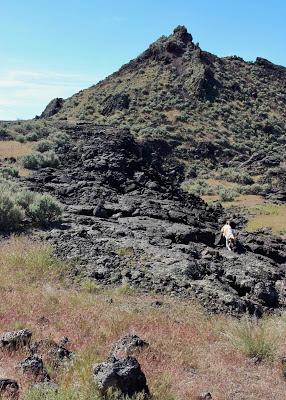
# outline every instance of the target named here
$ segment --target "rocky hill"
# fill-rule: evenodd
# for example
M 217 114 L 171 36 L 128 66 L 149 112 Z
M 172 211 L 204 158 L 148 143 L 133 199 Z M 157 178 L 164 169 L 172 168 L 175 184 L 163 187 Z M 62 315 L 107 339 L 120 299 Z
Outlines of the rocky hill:
M 203 170 L 208 171 L 211 167 L 219 165 L 223 167 L 240 167 L 258 175 L 270 169 L 283 168 L 283 160 L 285 153 L 286 111 L 286 68 L 276 65 L 265 59 L 258 57 L 255 62 L 246 62 L 242 58 L 235 56 L 221 58 L 202 50 L 183 26 L 178 26 L 169 37 L 163 36 L 149 47 L 146 51 L 98 84 L 80 92 L 66 100 L 56 99 L 54 119 L 87 120 L 129 128 L 134 135 L 140 137 L 156 137 L 176 140 L 177 144 L 176 156 L 191 163 L 193 175 Z M 280 175 L 276 173 L 268 176 L 274 187 L 281 184 Z M 42 117 L 51 116 L 51 107 Z

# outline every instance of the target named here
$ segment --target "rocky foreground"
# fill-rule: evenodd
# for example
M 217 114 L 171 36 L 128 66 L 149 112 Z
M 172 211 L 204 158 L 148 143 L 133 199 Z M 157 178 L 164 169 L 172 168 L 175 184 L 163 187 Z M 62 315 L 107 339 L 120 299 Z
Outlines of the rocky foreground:
M 137 140 L 127 131 L 119 131 L 112 127 L 97 126 L 91 123 L 78 123 L 74 125 L 62 125 L 71 138 L 71 142 L 59 148 L 60 166 L 55 169 L 45 168 L 37 172 L 24 183 L 38 191 L 48 192 L 57 197 L 66 207 L 62 223 L 46 233 L 46 238 L 55 244 L 58 254 L 67 258 L 77 258 L 78 264 L 75 273 L 85 275 L 105 285 L 129 284 L 144 290 L 196 298 L 212 312 L 228 311 L 235 314 L 244 312 L 259 315 L 266 311 L 285 307 L 286 246 L 281 239 L 265 234 L 251 234 L 240 231 L 238 253 L 231 253 L 216 245 L 217 234 L 222 223 L 228 216 L 221 206 L 210 207 L 199 198 L 182 191 L 179 187 L 184 177 L 183 168 L 172 155 L 172 143 L 161 140 Z M 244 220 L 240 217 L 231 215 L 232 220 L 241 228 Z

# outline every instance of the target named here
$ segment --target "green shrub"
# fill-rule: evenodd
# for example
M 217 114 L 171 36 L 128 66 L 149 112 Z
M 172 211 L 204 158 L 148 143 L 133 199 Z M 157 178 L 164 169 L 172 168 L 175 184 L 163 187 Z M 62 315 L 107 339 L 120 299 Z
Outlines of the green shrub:
M 15 230 L 19 228 L 20 224 L 24 221 L 24 212 L 21 207 L 16 204 L 15 200 L 11 197 L 11 193 L 7 191 L 2 191 L 1 189 L 0 196 L 0 230 L 5 231 Z
M 22 159 L 22 164 L 24 168 L 35 170 L 40 168 L 43 164 L 44 157 L 43 156 L 41 153 L 35 153 L 37 152 L 26 155 Z
M 59 164 L 59 159 L 55 152 L 51 150 L 44 153 L 42 154 L 44 155 L 41 167 L 57 167 Z
M 30 191 L 26 190 L 22 190 L 17 192 L 16 191 L 15 198 L 16 203 L 26 211 L 28 211 L 29 207 L 33 202 L 35 198 L 36 194 Z
M 21 143 L 25 143 L 26 141 L 26 139 L 24 135 L 22 134 L 18 134 L 17 136 L 16 134 L 15 140 Z
M 36 223 L 40 225 L 45 226 L 54 221 L 58 220 L 62 212 L 62 208 L 59 202 L 55 200 L 52 196 L 43 194 L 45 195 L 36 195 L 34 201 L 30 205 L 28 210 L 28 214 Z
M 53 143 L 51 141 L 47 140 L 40 140 L 34 147 L 34 149 L 39 152 L 42 153 L 46 152 L 52 149 L 53 147 Z
M 49 135 L 48 139 L 52 141 L 53 142 L 58 145 L 62 145 L 69 142 L 69 136 L 65 133 L 58 131 L 59 132 L 55 132 Z
M 2 167 L 4 168 L 0 168 L 0 174 L 5 178 L 13 177 L 17 177 L 19 176 L 19 172 L 16 168 L 12 167 Z
M 220 188 L 219 192 L 220 198 L 221 200 L 225 202 L 229 201 L 233 201 L 238 195 L 237 191 L 236 191 L 232 189 Z
M 29 141 L 37 141 L 39 139 L 39 135 L 35 132 L 32 132 L 26 135 L 26 140 Z
M 44 153 L 36 152 L 27 155 L 22 158 L 22 163 L 25 168 L 29 169 L 36 170 L 43 167 L 55 167 L 59 165 L 59 160 L 57 156 L 54 151 L 51 150 Z

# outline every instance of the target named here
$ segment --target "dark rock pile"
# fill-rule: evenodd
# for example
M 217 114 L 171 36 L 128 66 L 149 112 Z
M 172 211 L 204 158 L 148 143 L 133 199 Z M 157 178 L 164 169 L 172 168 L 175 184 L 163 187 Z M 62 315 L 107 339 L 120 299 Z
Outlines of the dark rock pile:
M 285 275 L 286 247 L 282 240 L 267 235 L 241 234 L 239 238 L 239 252 L 232 253 L 215 245 L 217 233 L 226 216 L 221 206 L 210 207 L 199 198 L 181 191 L 179 186 L 184 177 L 183 169 L 173 155 L 173 143 L 155 139 L 137 141 L 126 131 L 119 132 L 114 128 L 81 123 L 64 126 L 72 140 L 58 150 L 61 165 L 57 169 L 47 168 L 37 172 L 26 182 L 32 189 L 48 192 L 57 197 L 66 207 L 62 223 L 46 234 L 55 245 L 59 255 L 69 258 L 77 257 L 78 271 L 102 284 L 129 284 L 146 291 L 153 290 L 157 292 L 196 298 L 211 311 L 247 312 L 260 315 L 266 310 L 285 307 Z M 239 217 L 231 216 L 234 222 L 240 226 L 242 221 Z

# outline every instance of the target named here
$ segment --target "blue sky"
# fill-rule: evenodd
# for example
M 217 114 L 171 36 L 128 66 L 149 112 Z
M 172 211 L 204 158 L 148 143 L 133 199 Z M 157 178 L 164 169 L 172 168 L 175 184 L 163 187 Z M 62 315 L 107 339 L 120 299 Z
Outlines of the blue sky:
M 286 0 L 181 0 L 117 0 L 1 0 L 0 49 L 0 119 L 30 118 L 40 113 L 51 98 L 58 97 L 68 97 L 80 89 L 90 86 L 114 71 L 147 48 L 150 43 L 162 35 L 169 35 L 178 24 L 185 25 L 202 48 L 221 56 L 237 54 L 247 60 L 253 60 L 258 56 L 264 57 L 278 64 L 286 66 L 285 40 L 286 36 Z

